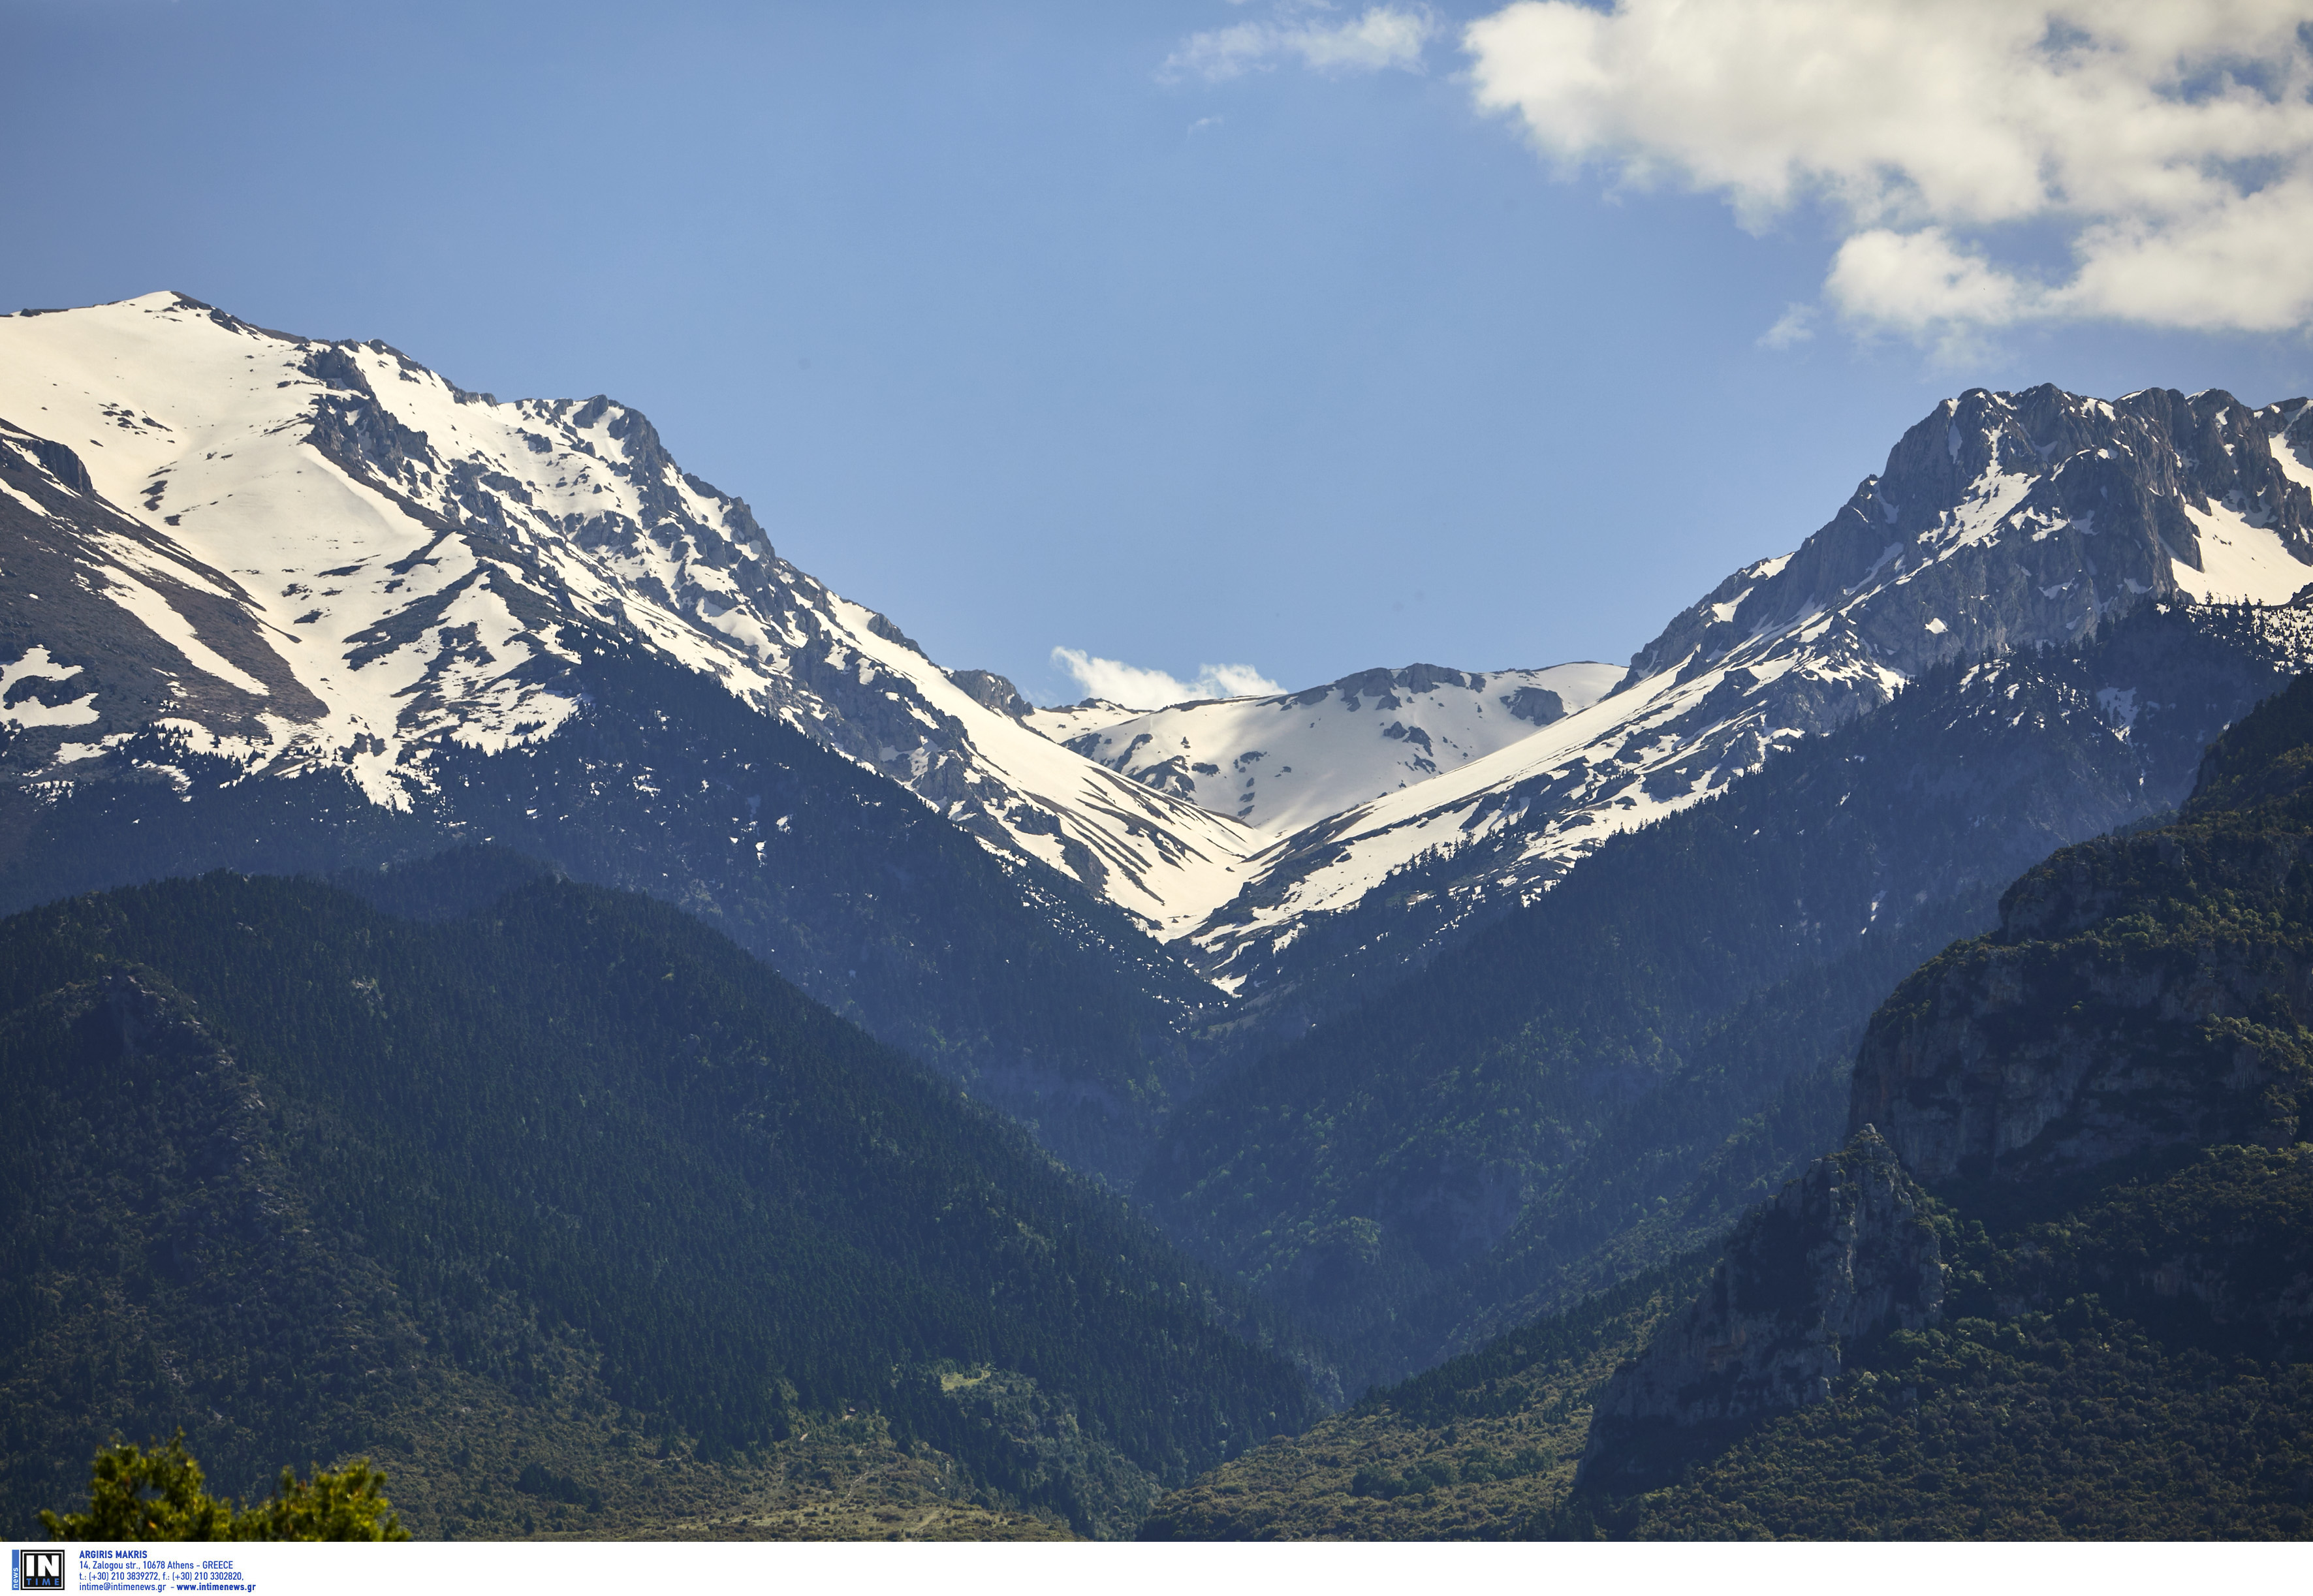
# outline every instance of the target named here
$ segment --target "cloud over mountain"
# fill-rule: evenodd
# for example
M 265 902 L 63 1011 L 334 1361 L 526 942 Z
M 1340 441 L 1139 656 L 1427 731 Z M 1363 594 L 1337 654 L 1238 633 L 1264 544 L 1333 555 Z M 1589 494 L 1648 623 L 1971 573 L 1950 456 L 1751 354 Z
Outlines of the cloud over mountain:
M 1162 671 L 1093 655 L 1081 650 L 1056 646 L 1051 656 L 1054 663 L 1073 677 L 1089 696 L 1136 709 L 1156 709 L 1192 700 L 1277 694 L 1285 689 L 1247 664 L 1202 664 L 1195 679 L 1185 681 Z

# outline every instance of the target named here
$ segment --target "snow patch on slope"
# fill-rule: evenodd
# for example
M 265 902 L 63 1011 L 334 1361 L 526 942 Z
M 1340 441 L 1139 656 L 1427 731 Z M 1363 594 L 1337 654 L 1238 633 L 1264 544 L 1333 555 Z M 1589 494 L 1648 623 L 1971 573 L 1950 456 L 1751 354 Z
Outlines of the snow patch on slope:
M 1423 783 L 1533 735 L 1542 727 L 1600 699 L 1623 674 L 1620 668 L 1592 662 L 1539 669 L 1474 673 L 1427 665 L 1366 671 L 1297 693 L 1195 702 L 1101 723 L 1068 736 L 1068 747 L 1148 786 L 1176 794 L 1274 835 L 1287 834 L 1358 803 Z
M 2276 532 L 2251 522 L 2238 508 L 2219 503 L 2203 513 L 2188 504 L 2179 506 L 2196 531 L 2200 564 L 2198 570 L 2171 554 L 2171 569 L 2177 588 L 2197 601 L 2213 603 L 2245 601 L 2263 605 L 2285 604 L 2313 580 L 2313 569 L 2297 558 Z
M 13 664 L 0 664 L 0 723 L 23 727 L 89 724 L 101 717 L 94 706 L 95 692 L 65 702 L 48 704 L 30 692 L 19 690 L 20 685 L 43 681 L 66 681 L 84 671 L 80 665 L 63 665 L 50 658 L 47 647 L 35 645 Z

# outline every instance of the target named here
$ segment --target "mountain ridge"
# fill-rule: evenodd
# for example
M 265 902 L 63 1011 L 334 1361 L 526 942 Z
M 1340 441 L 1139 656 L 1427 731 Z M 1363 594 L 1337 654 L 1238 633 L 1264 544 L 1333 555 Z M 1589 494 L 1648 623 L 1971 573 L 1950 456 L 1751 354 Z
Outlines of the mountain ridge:
M 51 539 L 97 496 L 110 504 L 69 552 L 93 592 L 186 653 L 192 669 L 252 700 L 209 734 L 211 750 L 276 776 L 325 761 L 343 766 L 375 802 L 402 808 L 429 794 L 432 745 L 446 737 L 497 749 L 552 735 L 576 707 L 563 627 L 603 626 L 717 681 L 743 700 L 902 786 L 997 852 L 1068 874 L 1155 925 L 1226 890 L 1230 868 L 1260 840 L 1226 820 L 1076 759 L 958 687 L 886 618 L 832 593 L 779 557 L 746 505 L 679 469 L 646 418 L 605 399 L 499 402 L 459 388 L 382 343 L 327 343 L 268 333 L 181 295 L 158 294 L 86 310 L 0 320 L 0 407 L 19 465 L 47 477 L 33 435 L 75 458 L 94 494 L 17 482 L 8 500 Z M 189 587 L 207 601 L 205 624 L 189 623 L 178 603 Z M 219 653 L 217 640 L 268 662 L 261 678 Z M 215 579 L 228 569 L 264 578 L 264 587 Z M 86 780 L 49 762 L 49 779 Z
M 1417 863 L 1459 857 L 1431 890 L 1453 910 L 1425 935 L 1431 954 L 1506 905 L 1531 902 L 1605 837 L 1697 802 L 1796 742 L 1882 705 L 1895 685 L 1937 660 L 2078 639 L 2143 602 L 2290 598 L 2313 576 L 2313 433 L 2302 400 L 2249 409 L 2223 394 L 2146 390 L 2111 402 L 2042 388 L 1948 399 L 1905 434 L 1837 515 L 1790 553 L 1744 566 L 1639 650 L 1609 690 L 1573 666 L 1508 673 L 1534 690 L 1533 711 L 1438 699 L 1489 675 L 1420 666 L 1277 696 L 1117 715 L 1114 706 L 1040 711 L 993 672 L 935 665 L 893 620 L 831 592 L 780 557 L 746 504 L 681 469 L 646 417 L 606 399 L 500 401 L 456 386 L 383 342 L 324 342 L 267 331 L 182 295 L 158 294 L 101 307 L 0 318 L 0 444 L 16 542 L 46 545 L 56 579 L 110 608 L 119 682 L 21 614 L 0 620 L 16 778 L 53 787 L 123 775 L 107 750 L 138 708 L 268 778 L 334 766 L 387 808 L 427 802 L 436 749 L 452 741 L 499 750 L 551 740 L 576 709 L 575 626 L 625 636 L 910 792 L 1007 862 L 1051 870 L 1116 905 L 1224 993 L 1258 993 L 1301 978 L 1293 949 Z M 1410 693 L 1422 706 L 1373 721 L 1350 755 L 1336 736 L 1297 756 L 1243 721 L 1267 704 L 1322 712 Z
M 1599 700 L 1622 673 L 1616 667 L 1577 661 L 1551 667 L 1476 672 L 1423 663 L 1365 671 L 1299 692 L 1232 698 L 1193 700 L 1143 713 L 1095 701 L 1061 709 L 1033 711 L 1028 721 L 1070 749 L 1146 785 L 1174 794 L 1280 837 L 1385 793 L 1412 785 L 1519 741 L 1535 731 Z
M 1799 741 L 1881 706 L 1903 682 L 1934 662 L 2076 642 L 2147 602 L 2289 601 L 2313 580 L 2313 403 L 2292 399 L 2252 411 L 2226 394 L 2146 390 L 2113 403 L 2042 386 L 2013 394 L 1970 389 L 1913 425 L 1837 514 L 1791 553 L 1746 565 L 1670 622 L 1603 700 L 1456 769 L 1312 824 L 1265 852 L 1243 890 L 1185 937 L 1190 962 L 1234 993 L 1289 984 L 1307 975 L 1292 950 L 1319 942 L 1325 917 L 1350 911 L 1416 861 L 1460 858 L 1458 868 L 1429 872 L 1455 914 L 1425 944 L 1431 952 L 1506 905 L 1532 903 L 1603 839 L 1693 805 Z

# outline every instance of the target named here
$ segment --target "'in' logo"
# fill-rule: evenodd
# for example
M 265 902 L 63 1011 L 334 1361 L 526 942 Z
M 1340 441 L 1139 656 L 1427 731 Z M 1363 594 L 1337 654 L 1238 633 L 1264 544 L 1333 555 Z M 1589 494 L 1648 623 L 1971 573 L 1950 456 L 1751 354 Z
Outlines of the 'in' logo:
M 60 1549 L 48 1550 L 12 1550 L 12 1588 L 15 1590 L 61 1590 L 65 1589 L 64 1572 L 64 1552 Z

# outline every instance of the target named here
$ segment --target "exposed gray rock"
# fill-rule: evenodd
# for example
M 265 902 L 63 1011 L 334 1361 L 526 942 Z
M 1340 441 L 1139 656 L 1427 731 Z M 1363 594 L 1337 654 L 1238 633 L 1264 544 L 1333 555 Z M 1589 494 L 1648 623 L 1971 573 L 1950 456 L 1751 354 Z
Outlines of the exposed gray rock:
M 951 670 L 946 672 L 949 680 L 983 706 L 1019 720 L 1033 712 L 1033 706 L 1008 679 L 999 674 L 981 670 Z
M 881 612 L 870 612 L 866 628 L 875 636 L 901 645 L 920 654 L 925 652 L 919 644 Z
M 1649 1425 L 1685 1428 L 1737 1421 L 1825 1400 L 1851 1344 L 1887 1330 L 1921 1328 L 1938 1321 L 1944 1300 L 1946 1262 L 1922 1196 L 1877 1131 L 1866 1126 L 1837 1153 L 1823 1158 L 1737 1227 L 1702 1297 L 1655 1336 L 1641 1356 L 1618 1370 L 1596 1401 L 1581 1472 L 1589 1477 L 1626 1441 Z
M 61 484 L 77 493 L 87 495 L 93 493 L 92 484 L 84 464 L 73 450 L 60 443 L 23 434 L 20 441 L 39 463 Z
M 2045 385 L 2013 394 L 1972 390 L 1942 405 L 1896 443 L 1882 473 L 1864 479 L 1843 509 L 1772 574 L 1737 573 L 1635 656 L 1627 685 L 1683 659 L 1705 664 L 1758 630 L 1816 608 L 1842 612 L 1861 653 L 1906 675 L 1954 654 L 1998 653 L 2025 642 L 2080 637 L 2116 610 L 2177 593 L 2168 557 L 2201 569 L 2196 530 L 2185 513 L 2226 504 L 2276 533 L 2313 575 L 2313 495 L 2279 469 L 2272 452 L 2300 400 L 2252 411 L 2227 393 L 2146 390 L 2107 404 Z M 1936 557 L 1929 550 L 1986 482 L 2003 478 L 2029 483 L 1966 548 Z M 1841 601 L 1883 573 L 1912 575 L 1900 601 L 1845 608 Z M 1945 624 L 1931 633 L 1922 623 L 1930 616 Z
M 1532 687 L 1522 687 L 1513 693 L 1503 696 L 1500 701 L 1515 718 L 1530 722 L 1538 726 L 1547 725 L 1563 717 L 1566 712 L 1561 696 L 1549 689 Z

